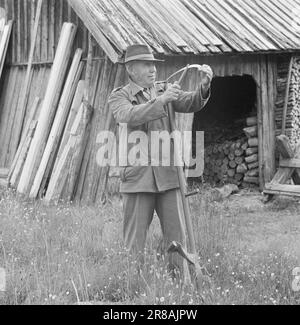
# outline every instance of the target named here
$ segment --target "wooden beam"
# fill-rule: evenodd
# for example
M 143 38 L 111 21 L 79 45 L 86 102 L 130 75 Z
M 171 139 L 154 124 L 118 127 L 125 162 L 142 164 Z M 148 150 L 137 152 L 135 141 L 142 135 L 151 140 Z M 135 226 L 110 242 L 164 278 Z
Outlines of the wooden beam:
M 15 155 L 12 165 L 11 165 L 8 177 L 8 179 L 9 183 L 15 171 L 16 166 L 18 162 L 20 156 L 23 150 L 23 148 L 25 144 L 26 138 L 32 122 L 36 117 L 40 101 L 40 98 L 36 97 L 32 106 L 28 120 L 24 129 L 24 134 L 18 147 L 17 153 Z
M 4 65 L 8 47 L 11 34 L 12 30 L 13 21 L 9 21 L 7 25 L 5 25 L 5 26 L 0 39 L 0 77 L 1 77 Z
M 30 87 L 31 83 L 33 70 L 32 69 L 32 65 L 34 57 L 34 53 L 35 49 L 38 30 L 38 29 L 41 13 L 42 8 L 43 0 L 39 0 L 36 11 L 34 26 L 31 43 L 27 69 L 24 84 L 22 89 L 21 98 L 20 111 L 19 113 L 21 117 L 20 122 L 21 120 L 21 126 L 19 131 L 18 129 L 18 142 L 19 142 L 22 134 L 24 121 L 28 99 L 30 91 Z
M 300 159 L 284 159 L 280 160 L 280 167 L 295 168 L 300 168 Z
M 264 193 L 269 194 L 290 195 L 293 196 L 300 196 L 300 186 L 296 185 L 286 185 L 269 183 L 265 185 L 265 188 Z

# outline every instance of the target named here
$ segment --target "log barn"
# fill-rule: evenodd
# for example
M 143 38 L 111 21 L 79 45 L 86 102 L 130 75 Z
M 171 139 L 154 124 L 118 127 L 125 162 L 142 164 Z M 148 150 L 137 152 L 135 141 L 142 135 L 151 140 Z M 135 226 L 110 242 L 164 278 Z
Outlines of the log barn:
M 85 139 L 83 152 L 70 198 L 90 202 L 99 201 L 105 182 L 106 169 L 98 167 L 96 160 L 98 147 L 97 134 L 106 128 L 108 114 L 107 99 L 112 89 L 126 84 L 127 79 L 124 66 L 117 63 L 122 57 L 127 46 L 136 43 L 149 44 L 156 56 L 165 59 L 164 64 L 157 64 L 158 80 L 164 80 L 173 73 L 188 64 L 207 64 L 211 66 L 215 75 L 212 85 L 211 100 L 205 109 L 196 114 L 177 115 L 178 127 L 182 130 L 205 131 L 205 160 L 204 179 L 215 184 L 235 182 L 239 185 L 255 184 L 261 188 L 272 179 L 276 171 L 276 135 L 284 133 L 290 137 L 292 143 L 296 144 L 300 136 L 300 112 L 299 108 L 300 76 L 300 0 L 292 0 L 138 0 L 0 0 L 0 5 L 5 11 L 7 21 L 12 20 L 13 25 L 4 67 L 1 77 L 0 98 L 0 167 L 2 175 L 11 168 L 20 144 L 26 123 L 29 119 L 38 96 L 43 101 L 54 62 L 63 25 L 67 21 L 74 24 L 76 31 L 70 55 L 69 66 L 78 48 L 83 49 L 81 61 L 83 66 L 81 78 L 83 80 L 89 52 L 89 35 L 93 36 L 92 63 L 89 91 L 89 104 L 93 111 L 88 126 L 88 135 Z M 52 165 L 47 167 L 39 193 L 43 195 L 53 171 L 53 163 L 59 149 L 59 144 L 52 153 Z M 24 108 L 22 98 L 29 62 L 31 69 L 28 98 Z M 200 79 L 195 71 L 186 80 L 184 88 L 191 90 Z M 57 107 L 61 93 L 57 93 L 54 102 Z M 48 122 L 51 126 L 55 117 L 53 114 Z M 111 180 L 117 176 L 112 172 Z

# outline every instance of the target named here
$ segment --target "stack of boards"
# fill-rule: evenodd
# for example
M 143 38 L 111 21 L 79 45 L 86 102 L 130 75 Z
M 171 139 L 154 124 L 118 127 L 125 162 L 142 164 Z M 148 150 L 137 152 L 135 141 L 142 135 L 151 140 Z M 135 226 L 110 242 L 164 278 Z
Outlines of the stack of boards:
M 77 27 L 71 23 L 64 23 L 51 72 L 49 78 L 44 98 L 35 98 L 33 105 L 27 108 L 29 116 L 23 130 L 21 140 L 14 160 L 8 173 L 8 185 L 21 193 L 33 198 L 44 196 L 45 203 L 62 198 L 71 199 L 78 171 L 78 150 L 84 134 L 88 120 L 84 118 L 87 108 L 84 101 L 85 81 L 80 80 L 84 66 L 81 49 L 77 49 L 73 57 L 71 55 Z

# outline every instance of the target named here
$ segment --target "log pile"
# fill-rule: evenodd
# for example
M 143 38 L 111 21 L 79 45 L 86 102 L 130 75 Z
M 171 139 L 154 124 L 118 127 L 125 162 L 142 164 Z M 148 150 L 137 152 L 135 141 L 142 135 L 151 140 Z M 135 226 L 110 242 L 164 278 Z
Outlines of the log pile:
M 247 141 L 248 147 L 245 153 L 245 162 L 247 169 L 247 171 L 243 180 L 245 186 L 249 185 L 247 184 L 259 185 L 259 164 L 258 147 L 259 143 L 258 138 L 258 132 L 257 117 L 251 117 L 246 120 L 247 127 L 243 131 L 247 137 Z
M 240 139 L 234 140 L 226 140 L 221 143 L 213 144 L 206 146 L 205 153 L 205 159 L 204 180 L 212 184 L 225 184 L 230 183 L 240 186 L 242 185 L 247 187 L 251 184 L 259 185 L 258 154 L 258 141 L 257 118 L 247 118 L 246 123 L 247 127 L 243 130 L 244 134 Z
M 292 57 L 290 64 L 285 61 L 279 63 L 278 68 L 277 91 L 277 97 L 275 109 L 276 128 L 277 130 L 276 134 L 279 135 L 282 133 L 282 129 L 283 123 L 285 128 L 285 133 L 290 139 L 292 146 L 295 147 L 300 138 L 300 57 Z M 285 118 L 285 124 L 283 121 Z

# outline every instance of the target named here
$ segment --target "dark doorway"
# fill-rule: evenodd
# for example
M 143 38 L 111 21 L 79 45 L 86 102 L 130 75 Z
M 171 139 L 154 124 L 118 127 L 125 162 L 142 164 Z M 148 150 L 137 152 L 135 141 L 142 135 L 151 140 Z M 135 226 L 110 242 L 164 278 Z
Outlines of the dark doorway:
M 256 149 L 249 150 L 248 139 L 245 134 L 244 130 L 247 126 L 246 122 L 248 118 L 257 116 L 257 87 L 255 81 L 251 76 L 246 75 L 244 76 L 222 77 L 217 77 L 213 79 L 211 97 L 205 108 L 201 111 L 195 114 L 193 126 L 193 131 L 205 131 L 205 170 L 204 179 L 213 184 L 223 184 L 227 182 L 235 183 L 241 186 L 245 175 L 241 175 L 242 167 L 246 166 L 247 155 L 250 151 L 255 153 Z M 195 143 L 192 150 L 195 154 Z M 244 172 L 249 173 L 248 167 Z M 251 174 L 256 176 L 256 171 Z

